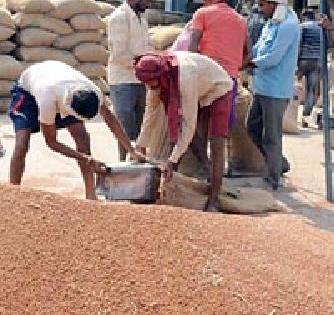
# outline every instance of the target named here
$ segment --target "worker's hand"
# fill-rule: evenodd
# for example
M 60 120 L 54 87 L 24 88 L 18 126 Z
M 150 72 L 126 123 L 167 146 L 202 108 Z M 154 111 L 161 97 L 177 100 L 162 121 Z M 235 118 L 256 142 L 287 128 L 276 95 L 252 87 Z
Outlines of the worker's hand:
M 130 159 L 133 160 L 143 163 L 147 162 L 147 158 L 146 155 L 139 151 L 134 149 L 134 150 L 130 152 Z
M 332 21 L 329 19 L 327 15 L 321 14 L 320 17 L 319 21 L 319 25 L 323 28 L 330 31 L 334 30 L 334 26 Z
M 164 164 L 163 169 L 164 179 L 166 183 L 170 182 L 173 176 L 174 165 L 175 164 L 170 161 L 168 161 Z

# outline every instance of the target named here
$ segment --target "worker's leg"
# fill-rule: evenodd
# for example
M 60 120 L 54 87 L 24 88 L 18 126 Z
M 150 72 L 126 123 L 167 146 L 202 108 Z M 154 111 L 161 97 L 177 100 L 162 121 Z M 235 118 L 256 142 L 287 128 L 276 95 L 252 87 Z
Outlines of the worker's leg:
M 264 157 L 265 153 L 262 142 L 263 128 L 262 108 L 259 102 L 261 96 L 257 95 L 255 95 L 253 101 L 253 102 L 249 110 L 246 120 L 247 131 L 252 140 L 256 145 Z
M 224 153 L 225 149 L 224 143 L 225 141 L 224 137 L 228 136 L 229 130 L 229 125 L 233 96 L 231 91 L 215 101 L 210 106 L 209 129 L 211 158 L 211 186 L 210 193 L 205 211 L 214 212 L 220 210 L 220 206 L 218 198 L 222 183 L 222 179 L 225 165 Z
M 77 151 L 89 155 L 91 154 L 90 147 L 90 138 L 88 133 L 83 122 L 78 122 L 68 125 L 67 127 L 70 133 L 76 144 Z M 78 161 L 79 166 L 82 174 L 85 185 L 86 198 L 92 200 L 96 199 L 94 175 L 93 170 L 90 166 L 83 162 Z
M 209 197 L 206 208 L 206 211 L 210 212 L 214 212 L 219 211 L 220 207 L 218 198 L 222 183 L 222 179 L 223 175 L 225 162 L 224 155 L 224 141 L 225 141 L 224 137 L 215 137 L 210 139 L 211 161 L 211 188 Z
M 118 85 L 111 86 L 110 91 L 110 95 L 111 99 L 115 112 L 116 116 L 120 122 L 130 140 L 136 140 L 137 132 L 136 109 L 135 109 L 137 101 L 137 94 L 136 92 L 138 84 L 120 84 Z M 126 157 L 126 151 L 119 142 L 119 155 L 120 161 L 125 161 Z
M 260 103 L 262 107 L 263 115 L 263 123 L 264 127 L 263 140 L 263 145 L 265 152 L 266 161 L 268 169 L 268 179 L 275 191 L 278 187 L 282 171 L 282 123 L 283 115 L 288 103 L 288 99 L 281 99 L 266 97 L 262 96 Z
M 25 160 L 29 147 L 31 132 L 30 128 L 16 131 L 15 138 L 15 145 L 10 164 L 10 184 L 20 185 L 23 174 L 25 167 Z
M 319 68 L 317 64 L 317 60 L 313 61 L 310 61 L 310 68 L 306 75 L 306 87 L 307 93 L 306 100 L 303 113 L 303 116 L 310 116 L 313 108 L 316 102 L 316 90 L 319 79 Z

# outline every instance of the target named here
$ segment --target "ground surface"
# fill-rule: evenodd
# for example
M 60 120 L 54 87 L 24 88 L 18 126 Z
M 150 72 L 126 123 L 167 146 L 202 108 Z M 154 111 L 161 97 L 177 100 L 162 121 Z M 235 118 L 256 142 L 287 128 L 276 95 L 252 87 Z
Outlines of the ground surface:
M 58 155 L 46 148 L 40 135 L 33 136 L 21 193 L 17 188 L 4 185 L 0 186 L 0 314 L 230 314 L 309 314 L 334 315 L 334 206 L 326 202 L 325 197 L 322 134 L 314 130 L 303 130 L 299 136 L 285 136 L 284 141 L 285 152 L 293 167 L 285 181 L 285 187 L 275 194 L 276 198 L 287 207 L 287 211 L 263 216 L 239 216 L 203 213 L 182 209 L 152 206 L 133 206 L 126 204 L 110 204 L 94 203 L 37 192 L 24 191 L 31 188 L 52 192 L 71 197 L 83 197 L 80 174 L 75 162 Z M 94 155 L 104 161 L 117 161 L 116 144 L 107 129 L 98 122 L 87 124 L 92 137 Z M 8 153 L 0 162 L 0 181 L 7 182 L 10 155 L 14 142 L 13 134 L 7 119 L 0 117 L 0 135 Z M 225 180 L 228 185 L 262 186 L 261 179 Z M 66 142 L 71 143 L 65 131 L 60 136 Z

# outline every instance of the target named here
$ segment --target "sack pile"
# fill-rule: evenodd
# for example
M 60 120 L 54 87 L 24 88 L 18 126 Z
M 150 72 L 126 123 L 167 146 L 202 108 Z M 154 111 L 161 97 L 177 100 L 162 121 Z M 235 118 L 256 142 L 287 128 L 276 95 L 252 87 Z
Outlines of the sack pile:
M 15 26 L 13 18 L 9 11 L 5 7 L 0 7 L 0 112 L 6 112 L 8 107 L 8 99 L 10 95 L 10 90 L 13 83 L 19 76 L 22 70 L 22 65 L 11 56 L 10 55 L 14 50 L 16 46 L 14 42 L 11 40 L 15 33 Z
M 104 45 L 102 45 L 105 24 L 101 17 L 101 13 L 104 15 L 113 10 L 113 7 L 106 4 L 102 5 L 93 0 L 8 0 L 8 8 L 15 13 L 14 18 L 17 29 L 16 40 L 18 47 L 15 52 L 15 56 L 24 63 L 26 67 L 34 63 L 49 60 L 56 60 L 64 62 L 74 67 L 86 75 L 93 80 L 98 80 L 98 84 L 101 85 L 100 79 L 105 79 L 106 75 L 107 51 Z
M 184 25 L 176 24 L 177 25 L 160 26 L 156 26 L 149 29 L 149 34 L 150 40 L 156 50 L 160 51 L 169 48 L 174 42 L 177 38 L 182 32 L 184 28 Z

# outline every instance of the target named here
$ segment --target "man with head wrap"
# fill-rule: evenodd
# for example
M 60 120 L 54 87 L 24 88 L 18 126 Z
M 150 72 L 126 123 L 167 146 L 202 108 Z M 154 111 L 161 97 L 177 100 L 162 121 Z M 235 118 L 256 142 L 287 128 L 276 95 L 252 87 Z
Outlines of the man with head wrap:
M 46 61 L 29 66 L 21 75 L 18 81 L 11 90 L 11 101 L 9 114 L 13 123 L 16 135 L 16 140 L 10 166 L 10 183 L 20 185 L 25 166 L 25 158 L 28 151 L 31 134 L 37 132 L 41 129 L 47 145 L 54 151 L 77 160 L 81 170 L 85 185 L 87 199 L 96 199 L 94 188 L 94 172 L 104 172 L 104 164 L 91 157 L 89 135 L 85 128 L 84 121 L 95 117 L 99 110 L 107 125 L 126 149 L 136 157 L 140 159 L 140 154 L 136 154 L 123 130 L 115 117 L 106 106 L 107 101 L 99 88 L 85 76 L 71 67 L 59 61 Z M 57 140 L 57 128 L 63 128 L 67 128 L 76 144 L 77 149 L 75 150 Z
M 161 115 L 166 116 L 169 140 L 172 145 L 172 150 L 166 165 L 166 181 L 170 179 L 182 156 L 187 149 L 195 133 L 199 107 L 203 110 L 203 114 L 208 121 L 211 147 L 211 190 L 206 207 L 206 211 L 215 211 L 219 209 L 218 199 L 224 167 L 224 152 L 221 148 L 222 140 L 227 134 L 229 129 L 229 121 L 231 108 L 227 104 L 226 98 L 232 97 L 231 93 L 233 82 L 227 72 L 217 63 L 209 57 L 184 51 L 164 54 L 146 54 L 135 59 L 135 74 L 140 81 L 146 84 L 149 89 L 148 103 L 146 109 L 142 129 L 137 141 L 137 146 L 142 149 L 147 147 L 153 134 L 157 135 L 161 134 L 161 125 L 157 122 L 161 121 Z
M 283 115 L 289 100 L 293 94 L 293 88 L 294 76 L 297 64 L 300 32 L 298 19 L 295 13 L 287 5 L 287 0 L 260 0 L 259 5 L 260 9 L 265 17 L 269 19 L 262 32 L 261 36 L 256 44 L 253 48 L 253 58 L 250 64 L 254 69 L 253 87 L 254 97 L 253 103 L 250 109 L 247 121 L 247 129 L 254 142 L 264 156 L 268 170 L 268 174 L 264 179 L 271 184 L 273 190 L 277 190 L 282 172 L 287 171 L 289 167 L 287 161 L 282 156 L 282 123 Z
M 135 141 L 140 130 L 145 106 L 146 96 L 145 86 L 138 81 L 134 74 L 132 61 L 134 57 L 152 50 L 152 48 L 149 43 L 148 24 L 144 15 L 145 10 L 150 6 L 151 0 L 124 0 L 109 17 L 107 25 L 108 43 L 110 53 L 108 65 L 108 82 L 110 86 L 110 97 L 117 117 L 121 123 L 130 139 Z M 119 142 L 119 156 L 121 161 L 126 160 L 126 151 Z

